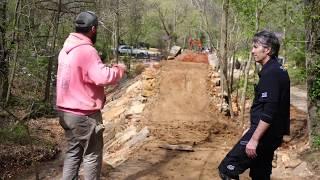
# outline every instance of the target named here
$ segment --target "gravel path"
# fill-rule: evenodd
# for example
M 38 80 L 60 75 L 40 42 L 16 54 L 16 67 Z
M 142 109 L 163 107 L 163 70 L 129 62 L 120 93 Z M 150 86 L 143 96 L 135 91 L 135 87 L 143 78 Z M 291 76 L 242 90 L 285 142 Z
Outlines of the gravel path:
M 302 110 L 302 111 L 307 113 L 307 90 L 296 87 L 291 87 L 290 97 L 290 101 L 292 105 L 296 107 L 297 109 Z

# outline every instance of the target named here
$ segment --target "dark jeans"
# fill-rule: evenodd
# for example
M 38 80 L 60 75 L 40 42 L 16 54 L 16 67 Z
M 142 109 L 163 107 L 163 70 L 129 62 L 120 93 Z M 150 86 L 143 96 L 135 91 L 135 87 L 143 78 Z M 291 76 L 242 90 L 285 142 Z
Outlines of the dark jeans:
M 82 161 L 83 162 L 84 174 L 84 178 L 87 180 L 96 180 L 100 178 L 101 165 L 102 161 L 103 137 L 103 133 L 102 116 L 100 111 L 88 116 L 75 115 L 75 114 L 59 111 L 59 122 L 65 131 L 65 136 L 68 143 L 65 156 L 63 170 L 63 180 L 73 180 L 78 179 L 79 168 Z
M 249 158 L 245 152 L 246 146 L 251 137 L 253 133 L 252 131 L 248 131 L 232 149 L 226 156 L 223 160 L 219 166 L 219 171 L 221 176 L 225 176 L 234 179 L 239 179 L 239 175 L 243 173 L 246 169 L 250 168 L 250 177 L 254 180 L 270 180 L 270 176 L 272 172 L 272 163 L 274 152 L 282 143 L 282 137 L 274 137 L 262 138 L 260 141 L 256 151 L 257 153 L 257 157 L 253 159 Z M 225 178 L 221 177 L 224 179 L 229 179 Z

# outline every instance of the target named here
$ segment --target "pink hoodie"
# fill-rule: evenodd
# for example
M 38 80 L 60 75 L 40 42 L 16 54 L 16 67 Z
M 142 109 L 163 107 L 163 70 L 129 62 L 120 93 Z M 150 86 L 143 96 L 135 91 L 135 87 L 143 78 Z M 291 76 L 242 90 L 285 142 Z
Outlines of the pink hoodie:
M 82 115 L 87 115 L 95 112 L 99 110 L 104 106 L 105 98 L 103 86 L 117 82 L 122 76 L 124 71 L 122 68 L 115 66 L 111 68 L 106 67 L 102 62 L 96 50 L 92 45 L 91 39 L 79 33 L 71 33 L 65 42 L 63 48 L 60 52 L 58 59 L 58 64 L 57 83 L 56 87 L 57 93 L 57 100 L 56 104 L 58 109 L 64 111 Z

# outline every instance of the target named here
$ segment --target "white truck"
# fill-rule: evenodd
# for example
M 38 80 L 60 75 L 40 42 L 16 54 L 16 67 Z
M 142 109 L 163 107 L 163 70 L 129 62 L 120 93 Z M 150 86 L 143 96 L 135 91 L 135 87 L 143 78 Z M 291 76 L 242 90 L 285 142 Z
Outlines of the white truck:
M 118 49 L 118 52 L 122 55 L 130 55 L 134 56 L 138 58 L 149 58 L 149 54 L 147 50 L 141 49 L 133 48 L 127 45 L 120 45 Z

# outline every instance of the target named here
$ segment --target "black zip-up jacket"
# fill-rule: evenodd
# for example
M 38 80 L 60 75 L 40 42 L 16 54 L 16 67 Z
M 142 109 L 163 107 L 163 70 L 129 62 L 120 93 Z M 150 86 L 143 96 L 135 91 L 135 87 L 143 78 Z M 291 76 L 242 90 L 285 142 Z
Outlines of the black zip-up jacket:
M 290 131 L 290 80 L 287 72 L 282 65 L 278 63 L 277 58 L 271 58 L 262 68 L 262 69 L 259 73 L 259 81 L 255 88 L 255 95 L 251 109 L 250 113 L 251 123 L 251 127 L 256 128 L 260 120 L 261 120 L 271 125 L 270 126 L 264 136 L 271 137 L 281 137 L 284 135 L 289 135 Z

